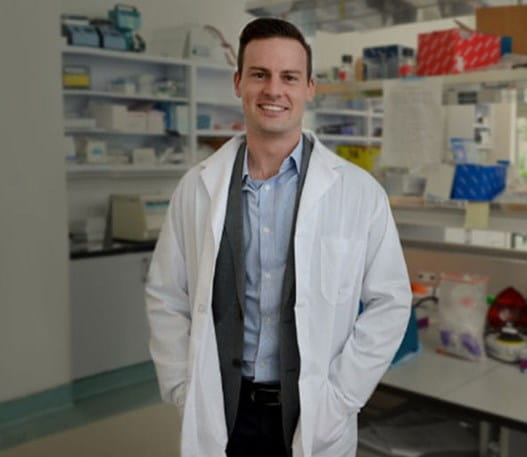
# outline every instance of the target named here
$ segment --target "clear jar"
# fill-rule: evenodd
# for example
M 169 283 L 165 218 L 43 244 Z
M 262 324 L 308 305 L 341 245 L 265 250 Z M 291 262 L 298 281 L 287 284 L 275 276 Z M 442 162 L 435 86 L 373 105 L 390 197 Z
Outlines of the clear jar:
M 339 81 L 345 82 L 349 82 L 354 80 L 354 76 L 353 59 L 352 55 L 344 54 L 341 58 L 341 66 L 339 67 L 338 76 Z
M 413 49 L 405 48 L 402 53 L 402 57 L 399 66 L 399 77 L 407 77 L 415 75 L 415 57 Z

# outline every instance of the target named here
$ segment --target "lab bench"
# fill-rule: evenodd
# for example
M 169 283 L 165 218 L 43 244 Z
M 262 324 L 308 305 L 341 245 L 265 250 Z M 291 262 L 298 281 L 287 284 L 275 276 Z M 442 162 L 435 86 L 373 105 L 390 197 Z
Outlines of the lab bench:
M 509 457 L 509 438 L 511 431 L 527 432 L 527 374 L 522 374 L 518 365 L 502 362 L 489 358 L 479 362 L 473 362 L 435 352 L 438 345 L 438 329 L 433 327 L 420 331 L 421 351 L 409 360 L 388 370 L 378 386 L 379 391 L 395 394 L 408 399 L 415 400 L 431 409 L 446 411 L 457 417 L 475 420 L 480 423 L 480 455 L 484 457 L 491 426 L 499 428 L 500 444 L 500 457 Z
M 126 243 L 98 249 L 94 248 L 72 251 L 70 257 L 71 349 L 72 378 L 76 380 L 97 374 L 140 363 L 150 360 L 148 347 L 149 331 L 146 318 L 144 286 L 154 244 L 150 243 L 130 244 Z

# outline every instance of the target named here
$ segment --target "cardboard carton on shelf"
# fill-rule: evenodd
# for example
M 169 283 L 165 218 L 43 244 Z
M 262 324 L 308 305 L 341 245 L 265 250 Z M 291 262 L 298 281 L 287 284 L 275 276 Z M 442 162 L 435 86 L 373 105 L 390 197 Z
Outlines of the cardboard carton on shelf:
M 512 37 L 512 53 L 517 54 L 527 54 L 527 5 L 515 5 L 511 6 L 483 7 L 476 9 L 476 30 L 479 32 Z

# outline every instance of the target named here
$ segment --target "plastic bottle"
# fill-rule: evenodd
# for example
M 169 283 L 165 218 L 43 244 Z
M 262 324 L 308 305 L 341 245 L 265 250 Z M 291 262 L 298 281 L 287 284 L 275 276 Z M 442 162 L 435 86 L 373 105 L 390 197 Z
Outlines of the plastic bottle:
M 344 54 L 341 58 L 341 66 L 339 67 L 338 78 L 340 81 L 347 82 L 353 81 L 354 79 L 353 59 L 352 55 Z
M 403 49 L 401 61 L 399 67 L 399 77 L 407 77 L 415 75 L 415 58 L 413 49 L 406 48 Z

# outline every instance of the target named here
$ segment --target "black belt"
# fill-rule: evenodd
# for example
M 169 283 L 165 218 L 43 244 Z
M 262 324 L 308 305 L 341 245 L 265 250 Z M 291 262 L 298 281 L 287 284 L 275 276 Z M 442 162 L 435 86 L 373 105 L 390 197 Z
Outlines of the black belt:
M 255 404 L 265 406 L 281 406 L 281 395 L 280 384 L 253 383 L 253 382 L 244 378 L 242 380 L 241 394 L 243 398 Z

